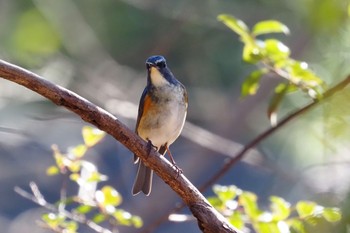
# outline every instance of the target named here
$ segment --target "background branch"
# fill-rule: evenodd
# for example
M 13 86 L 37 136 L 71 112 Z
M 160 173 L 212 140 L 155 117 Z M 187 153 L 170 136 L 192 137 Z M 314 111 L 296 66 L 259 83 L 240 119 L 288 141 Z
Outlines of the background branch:
M 177 176 L 177 172 L 167 160 L 162 157 L 153 149 L 149 155 L 147 151 L 147 143 L 144 141 L 111 114 L 76 94 L 64 88 L 54 84 L 29 71 L 4 61 L 0 60 L 0 76 L 3 78 L 21 85 L 41 95 L 50 100 L 57 105 L 64 107 L 80 116 L 83 120 L 94 125 L 112 136 L 131 151 L 139 156 L 144 163 L 156 172 L 156 174 L 178 194 L 190 209 L 192 213 L 197 219 L 200 229 L 204 232 L 239 232 L 220 214 L 210 205 L 202 194 L 188 181 L 184 175 Z
M 343 80 L 328 90 L 323 94 L 323 98 L 319 101 L 315 101 L 310 103 L 303 107 L 291 113 L 279 121 L 276 125 L 271 127 L 258 135 L 252 140 L 243 147 L 239 152 L 235 154 L 231 151 L 227 151 L 226 153 L 230 153 L 232 154 L 225 164 L 208 180 L 204 184 L 200 186 L 199 190 L 202 192 L 209 188 L 216 182 L 225 174 L 229 171 L 229 169 L 240 161 L 248 152 L 283 126 L 302 114 L 314 107 L 319 103 L 329 98 L 349 85 L 350 81 L 350 75 Z M 147 229 L 142 232 L 147 233 L 152 232 L 153 230 L 167 220 L 171 213 L 175 213 L 181 210 L 185 206 L 183 202 L 182 204 L 178 205 L 172 209 L 166 214 L 149 225 Z

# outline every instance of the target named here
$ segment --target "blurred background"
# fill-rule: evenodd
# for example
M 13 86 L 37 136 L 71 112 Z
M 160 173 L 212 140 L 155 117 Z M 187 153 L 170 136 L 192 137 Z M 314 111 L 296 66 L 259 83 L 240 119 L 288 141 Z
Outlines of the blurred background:
M 111 112 L 130 128 L 134 128 L 138 102 L 146 82 L 145 59 L 151 55 L 160 54 L 165 56 L 173 73 L 187 88 L 189 95 L 189 109 L 187 121 L 183 134 L 172 146 L 172 153 L 188 178 L 198 187 L 208 180 L 224 163 L 227 158 L 234 155 L 239 149 L 269 127 L 266 111 L 276 80 L 265 78 L 257 96 L 240 99 L 240 86 L 243 79 L 255 68 L 241 61 L 242 45 L 237 36 L 216 19 L 218 14 L 227 13 L 241 19 L 250 26 L 261 20 L 276 19 L 286 24 L 292 33 L 288 36 L 275 35 L 292 50 L 292 57 L 309 63 L 313 70 L 330 86 L 338 82 L 350 73 L 350 28 L 346 0 L 281 0 L 228 0 L 222 1 L 204 0 L 105 0 L 101 1 L 89 0 L 0 0 L 0 58 L 26 68 L 53 82 L 69 89 Z M 267 207 L 269 195 L 278 195 L 293 203 L 299 200 L 311 200 L 325 206 L 339 206 L 344 214 L 341 224 L 324 226 L 317 232 L 349 232 L 350 145 L 350 123 L 349 89 L 345 89 L 333 98 L 296 119 L 265 140 L 217 182 L 223 185 L 235 184 L 242 189 L 257 193 L 262 208 Z M 44 210 L 13 192 L 14 187 L 19 186 L 27 190 L 29 181 L 35 181 L 48 201 L 55 202 L 59 197 L 60 177 L 47 177 L 45 173 L 47 167 L 54 164 L 50 145 L 55 144 L 64 152 L 68 147 L 82 143 L 81 128 L 86 124 L 79 117 L 55 105 L 36 94 L 0 78 L 0 232 L 10 233 L 27 232 L 37 233 L 48 232 L 35 224 Z M 121 232 L 142 232 L 181 201 L 160 178 L 155 177 L 153 191 L 149 197 L 131 195 L 131 189 L 136 170 L 132 163 L 132 153 L 110 137 L 106 137 L 102 142 L 88 152 L 87 159 L 97 164 L 99 171 L 109 176 L 108 184 L 116 188 L 123 196 L 122 208 L 143 218 L 145 229 L 120 228 Z M 200 232 L 195 221 L 182 223 L 165 222 L 151 232 Z M 306 96 L 299 93 L 288 96 L 280 111 L 280 118 L 309 102 Z M 205 195 L 212 195 L 212 190 L 206 190 Z M 69 187 L 73 194 L 76 187 Z

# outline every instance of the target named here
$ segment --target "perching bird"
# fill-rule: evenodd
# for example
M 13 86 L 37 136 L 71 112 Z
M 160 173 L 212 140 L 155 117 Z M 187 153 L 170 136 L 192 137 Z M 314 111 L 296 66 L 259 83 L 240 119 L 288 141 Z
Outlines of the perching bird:
M 167 66 L 164 56 L 151 56 L 146 60 L 147 76 L 147 84 L 142 94 L 139 105 L 136 127 L 136 133 L 157 150 L 162 156 L 168 151 L 172 163 L 176 166 L 169 149 L 169 147 L 179 136 L 183 128 L 187 112 L 188 100 L 186 89 L 174 76 Z M 143 162 L 134 154 L 134 164 L 139 163 L 136 177 L 131 194 L 135 195 L 142 191 L 144 194 L 149 195 L 151 191 L 153 171 L 149 168 L 145 166 Z

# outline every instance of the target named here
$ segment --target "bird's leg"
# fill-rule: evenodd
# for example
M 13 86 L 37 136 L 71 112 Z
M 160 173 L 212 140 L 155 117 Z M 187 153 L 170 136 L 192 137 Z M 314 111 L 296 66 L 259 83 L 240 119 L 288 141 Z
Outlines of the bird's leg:
M 151 152 L 151 150 L 152 148 L 156 150 L 157 151 L 158 151 L 158 147 L 157 147 L 153 145 L 151 140 L 147 139 L 147 144 L 148 152 L 148 156 Z
M 168 153 L 170 159 L 177 172 L 177 178 L 181 173 L 182 175 L 183 171 L 176 163 L 172 155 L 170 150 L 166 144 L 166 149 Z

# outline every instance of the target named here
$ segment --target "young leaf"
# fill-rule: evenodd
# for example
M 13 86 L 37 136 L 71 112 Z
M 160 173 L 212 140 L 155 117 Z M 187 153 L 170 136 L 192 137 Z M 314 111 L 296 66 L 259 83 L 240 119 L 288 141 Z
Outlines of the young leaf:
M 241 37 L 244 42 L 248 42 L 249 41 L 251 37 L 249 34 L 249 29 L 246 24 L 242 21 L 230 15 L 222 14 L 218 16 L 218 20 L 222 22 L 228 27 L 235 32 Z
M 296 206 L 296 209 L 298 213 L 299 217 L 304 218 L 314 214 L 315 210 L 316 210 L 317 204 L 315 202 L 303 201 L 299 201 Z
M 82 129 L 82 135 L 86 146 L 91 147 L 98 143 L 105 135 L 105 132 L 102 131 L 98 129 L 88 126 L 84 126 Z
M 274 20 L 265 20 L 267 21 L 262 21 L 255 24 L 252 30 L 252 34 L 255 36 L 271 33 L 280 33 L 289 34 L 290 32 L 287 26 L 278 21 Z
M 82 158 L 85 154 L 87 150 L 88 149 L 86 145 L 82 144 L 80 144 L 72 148 L 69 148 L 68 154 L 72 156 L 72 159 L 78 159 Z
M 291 211 L 290 207 L 290 203 L 286 202 L 283 198 L 275 196 L 271 196 L 270 198 L 271 204 L 271 208 L 273 215 L 274 219 L 279 221 L 287 219 L 289 216 Z
M 247 62 L 248 63 L 255 64 L 262 60 L 264 56 L 263 49 L 256 44 L 254 43 L 245 43 L 244 47 L 243 48 L 243 55 L 242 57 L 243 61 Z
M 226 201 L 233 200 L 237 195 L 240 191 L 237 187 L 232 185 L 231 186 L 227 186 L 215 185 L 213 187 L 214 194 L 215 193 L 221 201 L 225 203 Z
M 324 208 L 323 212 L 322 213 L 323 217 L 329 222 L 336 222 L 340 221 L 342 217 L 341 212 L 338 208 Z
M 252 219 L 257 219 L 260 214 L 261 214 L 261 210 L 258 208 L 257 201 L 257 197 L 254 193 L 248 192 L 243 192 L 239 197 L 239 204 L 242 205 L 247 215 Z
M 264 41 L 266 57 L 275 62 L 280 62 L 278 61 L 286 59 L 289 57 L 290 53 L 290 51 L 288 47 L 281 42 L 275 39 L 268 39 Z
M 250 73 L 245 79 L 242 85 L 241 90 L 241 97 L 245 97 L 248 95 L 255 95 L 259 87 L 259 82 L 261 77 L 268 72 L 267 69 L 262 69 L 260 70 L 256 70 Z
M 59 172 L 59 168 L 57 166 L 53 165 L 49 167 L 48 167 L 46 171 L 46 174 L 49 176 L 57 175 Z

